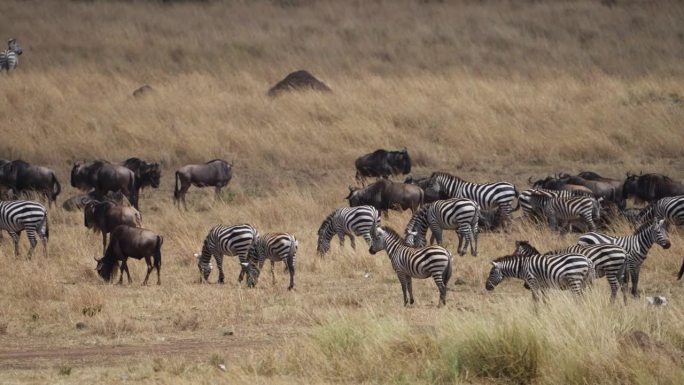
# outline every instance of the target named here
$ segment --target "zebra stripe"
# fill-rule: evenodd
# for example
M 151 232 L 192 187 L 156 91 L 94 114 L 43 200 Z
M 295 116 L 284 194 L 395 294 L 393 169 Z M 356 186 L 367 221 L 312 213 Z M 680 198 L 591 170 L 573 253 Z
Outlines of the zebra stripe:
M 536 302 L 548 287 L 563 290 L 569 289 L 576 295 L 581 295 L 590 275 L 591 268 L 590 261 L 583 255 L 575 253 L 568 253 L 551 256 L 543 256 L 539 255 L 529 256 L 511 255 L 498 258 L 493 261 L 489 276 L 484 287 L 489 291 L 493 290 L 504 278 L 518 278 L 524 280 L 531 290 L 533 298 Z
M 431 175 L 429 188 L 434 194 L 444 193 L 453 198 L 467 198 L 476 202 L 482 211 L 487 211 L 498 209 L 498 214 L 504 224 L 509 224 L 512 218 L 511 214 L 513 210 L 512 205 L 513 200 L 518 194 L 513 184 L 506 182 L 500 182 L 480 184 L 467 182 L 453 175 L 442 172 L 436 172 Z
M 370 245 L 372 231 L 379 225 L 380 219 L 377 210 L 371 206 L 359 206 L 355 207 L 350 207 L 340 208 L 328 215 L 321 225 L 318 231 L 318 243 L 317 248 L 318 254 L 322 256 L 329 251 L 332 238 L 337 235 L 340 241 L 340 246 L 344 245 L 345 235 L 349 237 L 351 242 L 352 248 L 355 249 L 355 240 L 354 236 L 362 236 Z
M 546 201 L 543 207 L 543 212 L 548 219 L 551 227 L 554 231 L 558 230 L 559 219 L 567 224 L 565 225 L 571 225 L 571 221 L 582 219 L 587 225 L 590 231 L 596 231 L 595 220 L 600 219 L 600 208 L 599 203 L 595 198 L 583 196 L 569 197 L 549 197 L 543 194 L 543 197 Z
M 28 255 L 29 259 L 32 255 L 37 243 L 36 234 L 40 237 L 43 244 L 45 258 L 47 255 L 47 243 L 49 236 L 49 232 L 47 212 L 44 206 L 39 203 L 31 201 L 18 200 L 16 201 L 0 201 L 0 230 L 6 230 L 11 236 L 14 242 L 15 256 L 19 256 L 18 245 L 21 232 L 26 230 L 30 245 Z
M 543 209 L 545 201 L 543 198 L 544 195 L 551 197 L 562 197 L 566 198 L 578 196 L 588 196 L 587 193 L 580 191 L 558 190 L 554 190 L 538 188 L 534 188 L 532 189 L 528 189 L 521 191 L 518 197 L 520 206 L 524 215 L 535 220 L 541 220 L 544 218 Z
M 410 219 L 405 230 L 405 244 L 409 246 L 425 247 L 427 242 L 426 238 L 427 228 L 431 229 L 433 238 L 437 241 L 438 245 L 442 245 L 442 230 L 456 230 L 458 237 L 458 255 L 464 255 L 469 244 L 472 256 L 477 256 L 479 208 L 478 204 L 468 198 L 454 198 L 446 200 L 440 200 L 422 207 Z
M 414 303 L 412 288 L 412 278 L 424 279 L 432 276 L 440 292 L 439 305 L 445 305 L 447 285 L 452 273 L 452 257 L 448 250 L 439 246 L 434 246 L 419 248 L 413 248 L 405 246 L 401 236 L 389 227 L 382 227 L 376 229 L 369 252 L 373 254 L 385 249 L 401 284 L 405 306 Z
M 15 69 L 19 61 L 18 56 L 23 52 L 17 43 L 15 39 L 8 39 L 8 48 L 0 51 L 0 71 L 4 69 L 8 71 Z
M 640 225 L 652 222 L 656 219 L 662 219 L 677 226 L 684 226 L 684 196 L 675 196 L 663 198 L 651 204 L 642 210 L 637 220 L 637 224 Z
M 212 270 L 211 257 L 214 256 L 219 272 L 218 283 L 224 283 L 223 260 L 223 255 L 238 256 L 241 268 L 238 279 L 238 283 L 242 281 L 245 271 L 244 265 L 247 261 L 248 252 L 258 234 L 257 230 L 249 224 L 242 224 L 230 226 L 219 224 L 210 229 L 204 241 L 202 249 L 200 254 L 194 254 L 198 262 L 198 266 L 200 273 L 200 282 L 206 282 Z
M 249 287 L 256 287 L 261 270 L 266 259 L 271 260 L 271 271 L 274 285 L 275 284 L 274 263 L 280 261 L 284 261 L 290 276 L 288 290 L 294 289 L 294 281 L 296 254 L 298 247 L 298 242 L 293 235 L 286 233 L 268 233 L 263 235 L 257 235 L 254 243 L 249 250 L 247 263 L 242 265 L 247 268 L 248 273 L 247 282 Z
M 648 252 L 654 243 L 658 243 L 664 249 L 669 249 L 671 245 L 667 232 L 664 225 L 664 219 L 654 223 L 648 223 L 643 225 L 636 230 L 633 235 L 616 237 L 596 232 L 590 232 L 581 236 L 578 241 L 578 245 L 605 244 L 614 244 L 623 248 L 627 254 L 626 266 L 625 271 L 629 273 L 632 281 L 632 295 L 636 297 L 640 268 L 647 256 Z M 629 278 L 625 273 L 625 281 L 627 282 Z
M 543 254 L 545 256 L 572 253 L 584 255 L 592 263 L 594 271 L 595 277 L 601 278 L 605 276 L 609 283 L 611 290 L 611 302 L 615 300 L 617 293 L 618 287 L 622 286 L 623 299 L 626 303 L 626 286 L 620 284 L 621 278 L 624 274 L 626 261 L 626 252 L 619 246 L 611 244 L 602 244 L 598 245 L 574 245 L 562 249 L 550 251 Z M 516 241 L 516 247 L 515 254 L 523 256 L 533 256 L 541 253 L 526 241 Z

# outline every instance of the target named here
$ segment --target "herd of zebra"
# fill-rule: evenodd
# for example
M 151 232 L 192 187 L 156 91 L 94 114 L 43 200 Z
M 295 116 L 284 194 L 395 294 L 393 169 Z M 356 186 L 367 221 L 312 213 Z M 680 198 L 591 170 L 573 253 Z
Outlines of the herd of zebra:
M 433 278 L 439 291 L 439 305 L 444 304 L 453 264 L 451 252 L 443 247 L 443 230 L 454 230 L 458 237 L 457 253 L 463 257 L 470 247 L 471 256 L 477 256 L 481 222 L 486 212 L 495 212 L 505 232 L 510 230 L 513 211 L 522 206 L 524 218 L 539 219 L 540 213 L 553 228 L 572 225 L 577 220 L 584 220 L 589 231 L 581 236 L 577 244 L 563 249 L 541 253 L 526 241 L 517 241 L 513 253 L 492 261 L 485 289 L 492 290 L 505 278 L 520 278 L 536 300 L 549 288 L 568 289 L 579 295 L 594 278 L 607 277 L 611 291 L 611 302 L 621 287 L 625 302 L 628 283 L 632 281 L 631 293 L 636 297 L 640 269 L 651 247 L 656 243 L 666 250 L 671 246 L 666 225 L 684 225 L 684 195 L 660 198 L 654 201 L 633 217 L 636 229 L 632 235 L 614 236 L 596 232 L 595 219 L 600 217 L 602 197 L 580 192 L 535 187 L 519 192 L 513 184 L 504 182 L 482 184 L 470 183 L 446 172 L 435 172 L 429 177 L 414 181 L 420 185 L 421 194 L 440 197 L 416 208 L 401 235 L 390 227 L 381 225 L 381 208 L 368 204 L 334 209 L 323 221 L 318 231 L 317 252 L 321 257 L 329 251 L 332 239 L 337 236 L 341 245 L 349 236 L 352 248 L 356 249 L 355 236 L 362 236 L 369 247 L 370 255 L 385 250 L 401 285 L 405 305 L 413 304 L 412 279 Z M 210 229 L 196 258 L 201 282 L 207 282 L 213 269 L 212 257 L 218 269 L 218 282 L 224 283 L 223 255 L 236 256 L 240 264 L 239 283 L 246 277 L 248 287 L 255 287 L 266 259 L 271 261 L 271 274 L 275 285 L 274 263 L 282 261 L 289 275 L 288 289 L 293 289 L 298 242 L 293 233 L 262 233 L 249 224 L 226 225 L 220 224 Z M 157 283 L 160 284 L 162 236 L 141 227 L 141 217 L 136 208 L 117 203 L 94 201 L 83 206 L 85 225 L 103 233 L 104 256 L 96 259 L 98 273 L 106 281 L 111 281 L 116 266 L 120 269 L 119 284 L 125 272 L 131 282 L 126 262 L 128 258 L 145 259 L 147 264 L 146 284 L 153 269 L 157 269 Z M 19 236 L 25 229 L 30 243 L 29 258 L 33 253 L 39 237 L 42 241 L 46 257 L 49 233 L 48 211 L 41 203 L 29 200 L 0 200 L 0 228 L 11 235 L 17 257 Z M 226 185 L 233 175 L 229 164 L 215 159 L 203 165 L 188 165 L 176 171 L 176 199 L 191 183 L 204 187 L 201 176 L 218 180 L 217 190 Z M 100 161 L 98 170 L 109 170 L 116 175 L 130 175 L 119 171 L 122 166 Z M 77 163 L 72 171 L 72 186 L 91 174 L 80 175 L 84 165 Z M 160 168 L 138 159 L 141 169 L 155 170 L 155 187 L 159 186 Z M 100 199 L 106 199 L 104 185 L 96 180 L 94 195 Z M 130 178 L 138 178 L 145 173 L 134 167 Z M 120 186 L 141 186 L 141 181 L 135 179 Z M 428 229 L 433 234 L 430 243 L 437 242 L 436 246 L 428 245 Z M 0 166 L 0 184 L 6 175 Z M 98 171 L 95 176 L 103 177 L 110 174 Z

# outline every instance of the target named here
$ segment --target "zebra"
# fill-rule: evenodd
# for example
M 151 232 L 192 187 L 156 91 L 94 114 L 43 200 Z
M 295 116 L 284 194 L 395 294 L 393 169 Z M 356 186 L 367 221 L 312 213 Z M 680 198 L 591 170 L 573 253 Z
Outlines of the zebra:
M 247 262 L 242 264 L 248 271 L 247 282 L 249 287 L 256 287 L 261 270 L 266 259 L 271 260 L 271 271 L 274 285 L 275 283 L 274 263 L 278 261 L 284 261 L 290 278 L 288 290 L 292 290 L 294 286 L 295 265 L 298 242 L 293 235 L 286 233 L 269 233 L 262 235 L 258 235 L 248 253 L 248 258 Z
M 47 244 L 49 236 L 49 230 L 47 212 L 46 208 L 42 204 L 32 201 L 19 200 L 15 201 L 0 201 L 0 230 L 6 230 L 11 236 L 14 242 L 15 256 L 19 257 L 18 245 L 21 232 L 25 229 L 30 243 L 30 248 L 28 252 L 28 257 L 30 260 L 37 243 L 36 234 L 40 237 L 43 245 L 44 252 L 44 256 L 48 257 Z
M 555 288 L 563 290 L 570 289 L 575 295 L 581 295 L 591 274 L 591 262 L 583 255 L 576 253 L 564 253 L 552 256 L 543 256 L 538 254 L 533 256 L 509 255 L 498 258 L 492 261 L 492 266 L 485 286 L 486 290 L 491 291 L 505 278 L 518 278 L 523 280 L 530 289 L 535 303 L 539 300 L 540 294 L 544 294 L 546 288 Z
M 338 208 L 326 217 L 322 223 L 318 231 L 318 239 L 317 252 L 321 257 L 329 251 L 332 238 L 337 235 L 340 241 L 340 246 L 344 245 L 345 234 L 350 238 L 352 248 L 355 249 L 355 240 L 354 236 L 362 236 L 369 245 L 372 240 L 371 234 L 375 227 L 379 225 L 380 220 L 378 212 L 373 206 L 363 206 Z
M 558 231 L 558 225 L 559 219 L 564 221 L 567 225 L 572 226 L 572 220 L 582 219 L 587 225 L 590 231 L 596 231 L 596 225 L 594 221 L 600 219 L 600 208 L 599 203 L 602 198 L 596 199 L 592 197 L 585 196 L 565 197 L 548 197 L 545 193 L 544 196 L 543 212 L 548 219 L 551 227 L 554 231 Z
M 666 223 L 671 223 L 677 226 L 684 226 L 684 196 L 674 196 L 672 197 L 665 197 L 649 205 L 640 212 L 636 223 L 639 225 L 646 223 L 651 222 L 655 219 L 662 219 L 666 220 Z
M 376 229 L 369 251 L 373 256 L 381 250 L 385 250 L 388 256 L 401 284 L 405 307 L 414 304 L 414 300 L 412 288 L 412 278 L 426 279 L 431 276 L 435 282 L 440 294 L 438 306 L 446 304 L 445 300 L 448 282 L 452 273 L 452 257 L 448 250 L 439 246 L 433 246 L 418 248 L 413 248 L 405 245 L 400 235 L 391 228 L 385 226 Z
M 561 197 L 566 198 L 578 196 L 591 196 L 587 193 L 582 191 L 558 190 L 554 190 L 539 188 L 533 188 L 520 191 L 518 198 L 518 200 L 523 213 L 528 218 L 536 220 L 540 220 L 544 218 L 543 208 L 545 201 L 543 196 L 552 197 Z
M 594 232 L 585 233 L 578 240 L 578 245 L 605 244 L 615 244 L 621 247 L 626 251 L 627 255 L 624 280 L 627 284 L 631 276 L 632 284 L 631 294 L 635 297 L 639 297 L 637 289 L 639 278 L 640 268 L 647 256 L 648 252 L 654 243 L 658 243 L 663 249 L 669 249 L 671 245 L 663 219 L 655 222 L 643 224 L 632 235 L 616 237 Z
M 620 284 L 623 275 L 625 271 L 626 253 L 620 246 L 611 244 L 601 244 L 599 245 L 574 245 L 561 249 L 547 252 L 543 254 L 544 256 L 569 253 L 574 253 L 581 254 L 587 257 L 592 264 L 594 272 L 593 277 L 601 278 L 605 276 L 609 283 L 611 290 L 611 302 L 614 302 L 618 291 L 618 287 L 622 287 L 623 299 L 626 304 L 626 286 Z M 516 248 L 514 254 L 524 256 L 533 256 L 541 253 L 526 241 L 516 241 Z
M 426 238 L 427 228 L 431 229 L 433 238 L 437 241 L 438 245 L 442 246 L 442 229 L 455 229 L 458 236 L 458 252 L 461 256 L 465 255 L 469 244 L 471 249 L 471 255 L 476 256 L 479 229 L 478 224 L 480 212 L 478 203 L 466 198 L 453 198 L 445 200 L 439 200 L 420 208 L 409 221 L 405 230 L 405 245 L 422 247 L 426 246 Z
M 247 262 L 248 252 L 258 234 L 257 230 L 249 224 L 240 224 L 231 226 L 220 224 L 210 229 L 204 241 L 202 249 L 200 254 L 194 254 L 197 260 L 200 273 L 200 283 L 207 282 L 212 269 L 211 261 L 211 257 L 214 256 L 219 272 L 218 283 L 224 283 L 223 260 L 224 255 L 234 256 L 237 255 L 240 263 L 241 269 L 237 282 L 242 282 L 246 270 L 243 264 Z
M 19 61 L 18 56 L 24 52 L 13 37 L 8 40 L 8 48 L 0 51 L 0 71 L 5 70 L 9 73 L 9 71 L 15 69 Z
M 500 182 L 480 184 L 467 182 L 456 176 L 443 172 L 434 172 L 430 177 L 430 181 L 428 187 L 431 193 L 437 194 L 444 193 L 453 198 L 467 198 L 473 200 L 480 206 L 480 210 L 487 211 L 497 209 L 499 217 L 505 228 L 508 228 L 512 219 L 512 211 L 517 210 L 519 205 L 513 210 L 512 203 L 513 199 L 518 196 L 518 192 L 513 184 L 506 182 Z

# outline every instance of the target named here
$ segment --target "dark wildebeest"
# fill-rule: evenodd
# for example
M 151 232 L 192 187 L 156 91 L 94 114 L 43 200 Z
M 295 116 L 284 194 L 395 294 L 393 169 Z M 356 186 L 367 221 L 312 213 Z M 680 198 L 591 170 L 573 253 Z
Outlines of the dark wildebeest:
M 400 151 L 388 151 L 383 149 L 379 149 L 371 153 L 364 155 L 355 160 L 356 174 L 356 181 L 365 185 L 365 178 L 369 177 L 386 178 L 392 175 L 403 174 L 407 174 L 411 172 L 411 161 L 407 149 L 405 148 Z
M 424 193 L 422 189 L 416 185 L 401 183 L 395 183 L 385 179 L 382 179 L 364 188 L 349 187 L 349 194 L 346 198 L 349 202 L 350 207 L 354 207 L 362 205 L 369 205 L 375 207 L 378 211 L 383 212 L 387 217 L 389 209 L 400 211 L 410 209 L 413 214 L 424 202 Z
M 433 189 L 428 189 L 431 181 L 431 177 L 414 177 L 409 175 L 405 178 L 404 183 L 416 185 L 421 188 L 424 192 L 424 203 L 426 204 L 434 202 L 440 200 L 449 199 L 449 195 L 444 191 L 435 192 Z
M 98 197 L 94 191 L 91 192 L 83 194 L 79 194 L 71 197 L 63 202 L 62 208 L 67 211 L 77 211 L 83 209 L 88 203 L 104 201 L 114 203 L 118 205 L 129 206 L 130 208 L 131 204 L 121 191 L 113 192 L 109 192 L 103 197 Z
M 623 185 L 622 195 L 625 200 L 633 196 L 637 201 L 648 202 L 653 202 L 665 197 L 684 195 L 684 185 L 671 179 L 665 175 L 652 173 L 640 175 L 634 175 L 628 173 Z
M 14 161 L 2 161 L 0 164 L 0 183 L 13 191 L 14 195 L 29 191 L 35 191 L 46 196 L 50 207 L 61 191 L 61 186 L 53 170 L 45 167 L 32 165 L 22 160 L 16 160 Z
M 145 258 L 147 266 L 147 273 L 142 284 L 146 285 L 150 274 L 153 268 L 156 268 L 158 277 L 157 284 L 160 285 L 161 252 L 161 248 L 163 241 L 163 237 L 149 230 L 125 225 L 119 225 L 111 233 L 109 244 L 103 257 L 99 259 L 95 258 L 97 265 L 96 269 L 99 275 L 107 282 L 111 281 L 114 269 L 119 262 L 121 262 L 120 271 L 121 275 L 118 284 L 122 283 L 124 270 L 126 272 L 129 284 L 132 283 L 126 260 L 130 258 L 140 259 Z
M 181 200 L 187 211 L 187 205 L 185 200 L 185 196 L 190 186 L 194 185 L 198 187 L 215 186 L 215 199 L 220 199 L 220 190 L 228 184 L 232 177 L 232 164 L 220 159 L 215 159 L 204 164 L 196 164 L 186 165 L 176 170 L 175 179 L 174 200 L 178 205 Z
M 590 189 L 596 198 L 602 198 L 606 201 L 615 203 L 619 209 L 624 209 L 626 206 L 626 202 L 622 195 L 622 182 L 606 178 L 601 178 L 601 180 L 593 179 L 587 179 L 580 176 L 575 176 L 563 173 L 559 175 L 559 179 L 567 184 L 579 185 Z M 593 177 L 601 177 L 597 174 L 592 172 L 586 172 L 583 174 Z
M 113 229 L 120 225 L 127 225 L 133 227 L 142 227 L 142 219 L 139 211 L 132 207 L 122 206 L 117 205 L 111 202 L 100 202 L 94 201 L 86 205 L 84 209 L 84 225 L 95 232 L 102 232 L 103 244 L 103 253 L 105 252 L 107 236 Z
M 108 191 L 121 191 L 129 200 L 136 209 L 138 208 L 138 201 L 135 175 L 133 171 L 123 166 L 112 164 L 106 161 L 100 160 L 87 164 L 76 162 L 71 170 L 71 185 L 84 191 L 94 188 L 97 196 L 102 200 Z
M 531 176 L 528 180 L 530 186 L 536 189 L 540 188 L 544 189 L 553 190 L 563 190 L 568 191 L 579 192 L 584 193 L 588 195 L 593 195 L 592 190 L 586 187 L 581 185 L 577 185 L 565 182 L 556 177 L 549 176 L 547 177 L 533 182 Z
M 149 163 L 137 157 L 133 157 L 122 162 L 122 166 L 126 167 L 134 172 L 136 179 L 135 187 L 139 190 L 149 186 L 153 188 L 158 188 L 160 184 L 161 170 L 159 163 Z

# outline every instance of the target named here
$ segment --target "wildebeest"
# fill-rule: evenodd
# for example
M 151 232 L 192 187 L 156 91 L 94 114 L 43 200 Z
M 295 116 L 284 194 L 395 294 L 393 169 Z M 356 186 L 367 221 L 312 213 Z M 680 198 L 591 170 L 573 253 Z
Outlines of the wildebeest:
M 186 165 L 180 168 L 176 171 L 175 178 L 174 201 L 178 204 L 181 200 L 187 211 L 187 205 L 185 200 L 185 196 L 190 186 L 194 185 L 198 187 L 215 186 L 215 197 L 218 201 L 220 197 L 220 190 L 228 184 L 232 178 L 232 164 L 220 159 L 215 159 L 203 164 L 196 164 Z
M 429 176 L 425 177 L 415 177 L 410 175 L 405 178 L 404 183 L 409 184 L 413 184 L 419 186 L 424 192 L 424 203 L 426 204 L 436 202 L 434 201 L 449 199 L 448 194 L 444 191 L 435 192 L 434 190 L 428 188 L 432 179 Z
M 121 191 L 113 192 L 108 192 L 104 197 L 100 197 L 93 191 L 83 194 L 79 194 L 71 197 L 63 202 L 62 208 L 67 211 L 77 211 L 82 209 L 89 203 L 97 201 L 105 201 L 114 203 L 118 205 L 131 206 L 131 204 Z
M 3 161 L 0 164 L 0 183 L 13 191 L 14 195 L 28 191 L 35 191 L 45 195 L 48 201 L 50 207 L 61 191 L 61 186 L 56 176 L 54 171 L 46 167 L 32 165 L 22 160 L 15 160 L 13 161 Z
M 135 184 L 136 179 L 133 171 L 123 166 L 113 164 L 103 160 L 98 160 L 87 164 L 79 162 L 75 162 L 71 172 L 71 185 L 84 191 L 94 188 L 98 197 L 102 197 L 109 191 L 121 191 L 129 200 L 137 210 L 138 204 L 137 188 Z
M 362 156 L 356 159 L 355 163 L 356 171 L 356 180 L 360 183 L 364 184 L 366 177 L 386 178 L 392 175 L 403 174 L 407 174 L 411 172 L 411 160 L 406 147 L 399 151 L 388 151 L 383 149 L 379 149 L 371 153 Z
M 559 179 L 567 184 L 580 185 L 590 189 L 593 194 L 596 198 L 603 198 L 604 200 L 612 202 L 618 205 L 618 208 L 623 209 L 626 207 L 626 203 L 622 193 L 622 182 L 620 181 L 608 178 L 604 178 L 597 174 L 592 172 L 584 172 L 576 176 L 565 174 L 559 174 Z M 588 179 L 581 176 L 582 174 L 594 179 Z
M 103 245 L 103 253 L 106 247 L 107 234 L 111 232 L 116 227 L 124 224 L 133 227 L 142 227 L 142 219 L 140 213 L 135 208 L 117 205 L 111 202 L 99 202 L 95 201 L 87 204 L 84 209 L 84 226 L 96 232 L 102 233 Z
M 389 209 L 401 211 L 408 209 L 413 213 L 424 203 L 424 193 L 422 189 L 415 185 L 400 183 L 395 183 L 385 179 L 382 179 L 364 188 L 349 187 L 349 195 L 344 199 L 348 200 L 350 207 L 354 207 L 364 205 L 369 205 L 375 207 L 378 211 L 382 212 L 387 216 Z
M 136 179 L 135 187 L 138 191 L 146 187 L 150 186 L 153 188 L 158 188 L 160 183 L 161 173 L 161 168 L 158 162 L 149 163 L 142 159 L 135 157 L 133 157 L 123 161 L 121 165 L 133 171 Z M 139 192 L 135 194 L 139 196 Z
M 622 190 L 622 195 L 625 200 L 633 196 L 637 201 L 648 202 L 653 202 L 665 197 L 684 195 L 684 184 L 675 181 L 665 175 L 652 173 L 640 175 L 636 175 L 628 173 L 624 182 Z
M 96 269 L 99 275 L 107 282 L 111 281 L 113 272 L 118 263 L 121 262 L 120 271 L 121 275 L 118 284 L 122 283 L 124 270 L 126 272 L 129 284 L 132 283 L 126 260 L 130 258 L 140 259 L 145 258 L 147 266 L 147 272 L 142 285 L 146 285 L 150 274 L 153 268 L 156 268 L 158 277 L 157 284 L 160 285 L 161 252 L 161 248 L 163 241 L 163 237 L 150 230 L 124 225 L 119 225 L 111 233 L 109 244 L 103 258 L 95 258 L 97 265 Z
M 529 185 L 535 189 L 541 188 L 550 190 L 571 191 L 578 193 L 583 193 L 589 195 L 593 195 L 592 190 L 584 186 L 572 184 L 562 180 L 556 177 L 549 176 L 547 177 L 533 182 L 531 177 L 527 180 L 531 184 Z

